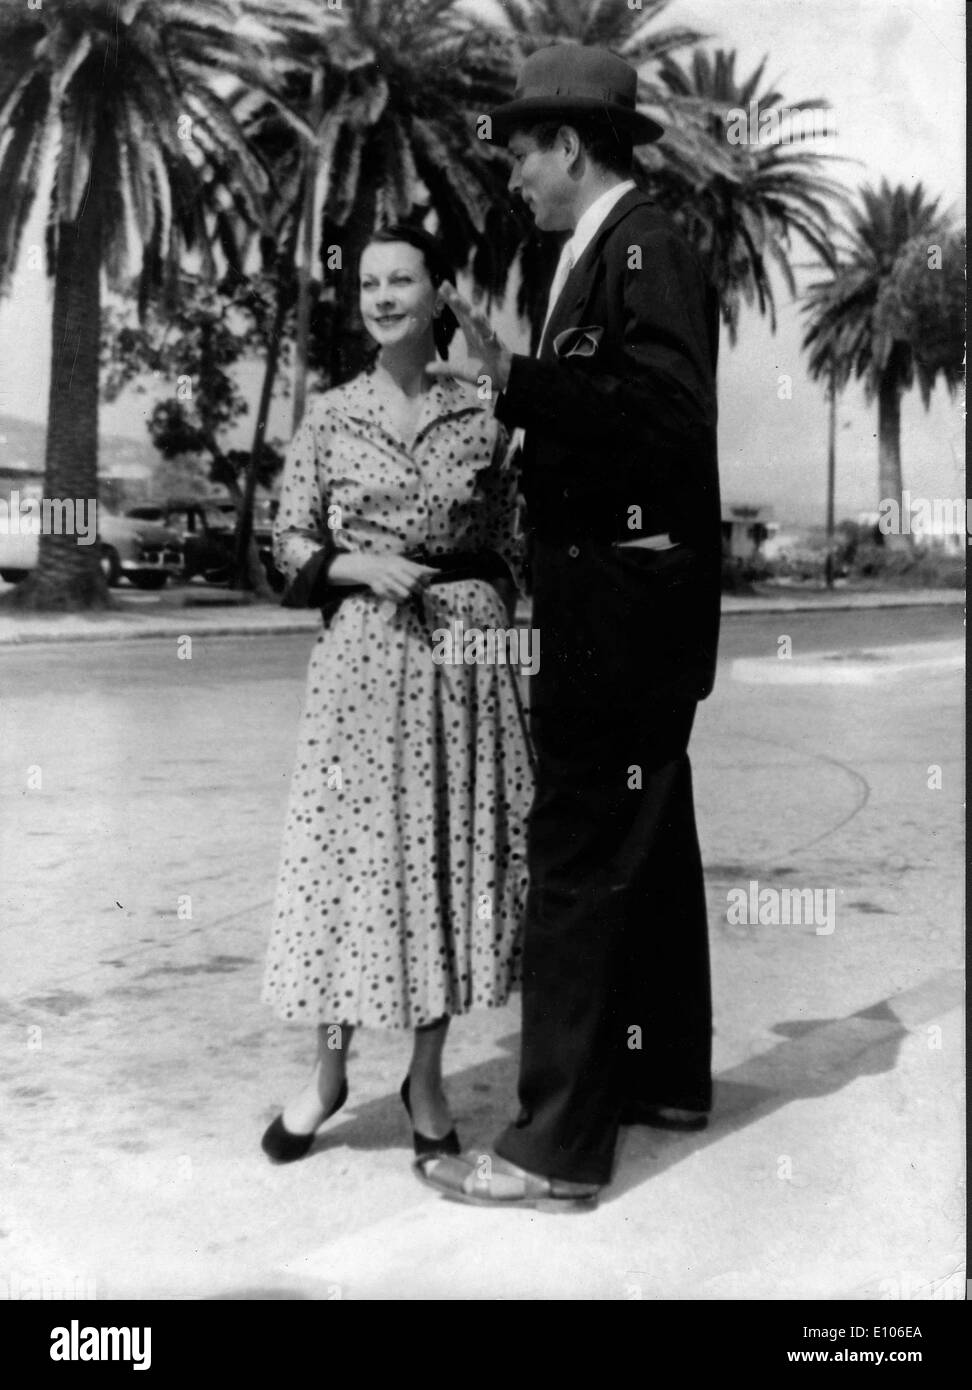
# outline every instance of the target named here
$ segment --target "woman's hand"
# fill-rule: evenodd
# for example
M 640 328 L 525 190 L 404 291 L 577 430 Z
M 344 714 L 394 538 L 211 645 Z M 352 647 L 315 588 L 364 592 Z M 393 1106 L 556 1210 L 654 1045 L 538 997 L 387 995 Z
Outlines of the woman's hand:
M 329 582 L 340 585 L 366 584 L 378 598 L 402 602 L 424 587 L 437 571 L 433 568 L 412 561 L 401 555 L 387 554 L 354 553 L 336 555 L 328 570 Z

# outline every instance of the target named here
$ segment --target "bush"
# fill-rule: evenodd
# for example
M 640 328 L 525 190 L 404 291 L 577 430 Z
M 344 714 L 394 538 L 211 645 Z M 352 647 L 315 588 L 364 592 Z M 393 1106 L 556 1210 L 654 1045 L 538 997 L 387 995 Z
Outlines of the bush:
M 802 549 L 794 554 L 780 557 L 773 562 L 771 571 L 773 578 L 805 581 L 823 581 L 825 574 L 825 554 Z
M 770 578 L 771 570 L 767 562 L 759 555 L 745 560 L 724 555 L 722 561 L 722 592 L 751 592 L 754 584 Z
M 933 549 L 893 550 L 872 540 L 857 545 L 851 578 L 868 580 L 891 587 L 964 589 L 965 585 L 965 558 L 961 555 L 948 555 Z

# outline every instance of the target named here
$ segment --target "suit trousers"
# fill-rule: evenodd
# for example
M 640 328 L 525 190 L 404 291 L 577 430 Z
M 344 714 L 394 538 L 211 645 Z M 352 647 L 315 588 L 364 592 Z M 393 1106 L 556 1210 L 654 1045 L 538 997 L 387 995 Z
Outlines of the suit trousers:
M 620 671 L 609 660 L 570 681 L 572 663 L 596 655 L 597 635 L 585 636 L 585 607 L 577 593 L 570 628 L 556 629 L 563 606 L 547 609 L 539 572 L 534 613 L 541 639 L 541 667 L 530 717 L 537 758 L 537 787 L 529 823 L 530 885 L 524 939 L 519 1115 L 494 1145 L 501 1156 L 535 1173 L 567 1180 L 602 1184 L 609 1181 L 621 1112 L 628 1099 L 706 1111 L 711 1105 L 711 1001 L 707 920 L 702 866 L 696 830 L 688 745 L 697 702 L 615 683 Z M 596 588 L 590 595 L 602 629 L 612 618 Z M 559 639 L 543 681 L 545 632 Z

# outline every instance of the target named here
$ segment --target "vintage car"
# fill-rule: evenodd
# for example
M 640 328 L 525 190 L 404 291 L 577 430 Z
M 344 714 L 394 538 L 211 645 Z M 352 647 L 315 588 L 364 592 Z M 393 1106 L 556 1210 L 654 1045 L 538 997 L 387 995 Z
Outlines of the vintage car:
M 109 585 L 117 585 L 124 576 L 135 586 L 144 589 L 162 589 L 170 577 L 181 578 L 183 568 L 182 544 L 179 536 L 171 530 L 150 522 L 114 515 L 99 504 L 97 512 L 101 563 Z M 12 583 L 21 581 L 37 564 L 40 521 L 34 517 L 27 530 L 19 523 L 16 532 L 10 527 L 0 533 L 0 578 Z
M 127 516 L 161 524 L 179 534 L 184 550 L 184 578 L 187 582 L 198 574 L 209 583 L 224 584 L 231 580 L 235 559 L 236 506 L 231 499 L 171 498 L 164 502 L 138 505 L 128 509 Z M 278 591 L 283 587 L 283 581 L 274 564 L 272 550 L 272 503 L 258 499 L 254 501 L 253 532 L 261 562 L 271 586 Z

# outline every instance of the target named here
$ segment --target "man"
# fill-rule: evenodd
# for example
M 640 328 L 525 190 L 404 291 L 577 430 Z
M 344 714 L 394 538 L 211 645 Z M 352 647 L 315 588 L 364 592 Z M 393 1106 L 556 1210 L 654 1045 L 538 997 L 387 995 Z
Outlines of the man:
M 495 413 L 508 427 L 524 431 L 522 464 L 531 538 L 534 621 L 540 635 L 540 666 L 531 683 L 531 721 L 537 756 L 537 791 L 529 822 L 531 887 L 525 929 L 520 1114 L 487 1153 L 429 1160 L 418 1169 L 423 1180 L 458 1200 L 486 1206 L 528 1206 L 551 1210 L 592 1207 L 610 1177 L 619 1124 L 643 1123 L 682 1129 L 702 1128 L 711 1102 L 711 1013 L 706 912 L 687 747 L 697 703 L 713 688 L 718 628 L 721 535 L 716 446 L 717 301 L 685 239 L 630 179 L 633 144 L 657 140 L 662 128 L 636 110 L 636 72 L 606 50 L 560 44 L 533 54 L 524 65 L 514 100 L 492 113 L 494 137 L 507 140 L 514 162 L 509 188 L 521 194 L 541 229 L 568 231 L 537 357 L 513 356 L 450 286 L 443 292 L 460 320 L 473 363 L 459 374 L 489 377 L 498 395 Z

